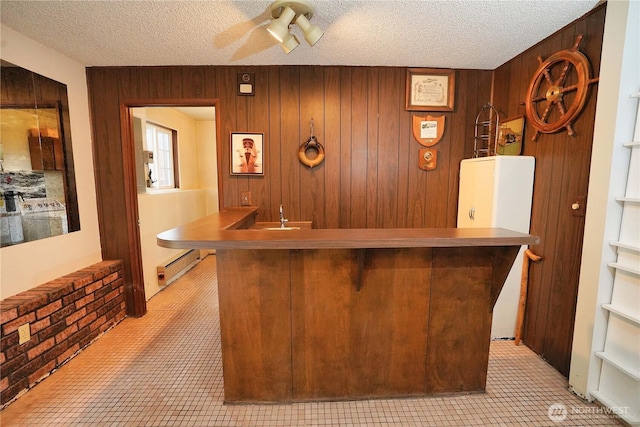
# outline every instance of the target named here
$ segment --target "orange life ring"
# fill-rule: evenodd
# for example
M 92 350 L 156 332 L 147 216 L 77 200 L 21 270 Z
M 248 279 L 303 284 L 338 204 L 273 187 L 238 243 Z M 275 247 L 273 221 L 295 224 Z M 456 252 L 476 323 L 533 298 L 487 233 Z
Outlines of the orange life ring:
M 300 146 L 298 155 L 300 162 L 309 167 L 312 168 L 322 163 L 325 157 L 324 148 L 314 137 L 312 137 Z M 308 159 L 306 152 L 309 148 L 317 150 L 317 156 L 313 159 Z

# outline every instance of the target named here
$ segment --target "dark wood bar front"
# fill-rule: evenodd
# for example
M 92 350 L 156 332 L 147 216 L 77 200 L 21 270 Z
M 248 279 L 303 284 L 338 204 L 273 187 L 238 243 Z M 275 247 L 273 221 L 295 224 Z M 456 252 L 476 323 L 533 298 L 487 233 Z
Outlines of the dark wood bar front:
M 247 228 L 252 225 L 255 209 L 228 211 L 158 235 L 158 243 L 169 248 L 216 248 L 225 402 L 281 402 L 415 396 L 462 392 L 481 392 L 485 389 L 490 337 L 492 310 L 507 275 L 521 245 L 537 244 L 538 237 L 499 229 L 416 229 L 274 230 L 230 229 L 239 226 Z

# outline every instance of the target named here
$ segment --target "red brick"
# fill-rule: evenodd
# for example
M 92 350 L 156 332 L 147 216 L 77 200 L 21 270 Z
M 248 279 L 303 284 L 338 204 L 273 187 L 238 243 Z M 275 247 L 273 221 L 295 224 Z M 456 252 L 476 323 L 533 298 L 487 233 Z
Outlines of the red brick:
M 82 328 L 92 322 L 97 318 L 97 313 L 93 312 L 87 315 L 78 321 L 78 328 Z
M 0 392 L 6 390 L 9 386 L 9 382 L 8 377 L 5 377 L 0 380 Z
M 73 286 L 73 282 L 64 282 L 66 283 L 60 285 L 57 289 L 50 292 L 49 293 L 49 297 L 51 301 L 61 298 L 66 295 L 70 294 L 74 290 Z
M 99 329 L 98 333 L 103 333 L 110 329 L 112 326 L 113 324 L 112 320 L 101 325 Z
M 94 295 L 92 294 L 90 294 L 80 299 L 75 302 L 75 305 L 76 309 L 79 309 L 83 307 L 94 300 Z
M 90 328 L 92 331 L 97 329 L 103 324 L 107 321 L 106 316 L 102 316 L 98 318 L 90 325 Z
M 91 303 L 86 306 L 87 312 L 91 312 L 96 311 L 101 307 L 104 305 L 104 298 L 100 298 L 95 300 Z
M 75 311 L 75 307 L 72 305 L 66 305 L 68 306 L 64 306 L 59 310 L 51 314 L 51 322 L 54 324 L 64 319 Z
M 118 289 L 116 289 L 109 293 L 110 294 L 105 295 L 105 302 L 109 302 L 111 300 L 115 298 L 120 294 L 120 290 Z
M 65 341 L 63 343 L 57 344 L 48 351 L 42 354 L 43 363 L 48 363 L 49 361 L 57 359 L 58 356 L 63 353 L 69 348 L 69 344 Z
M 6 359 L 5 353 L 4 352 L 0 352 L 0 366 L 5 363 Z
M 102 280 L 98 280 L 89 285 L 85 288 L 85 292 L 87 295 L 91 294 L 103 286 L 103 282 Z
M 2 370 L 2 376 L 10 376 L 19 369 L 21 369 L 28 361 L 26 353 L 21 353 L 16 357 L 7 361 L 6 363 L 3 363 Z
M 113 273 L 105 277 L 104 276 L 103 282 L 106 284 L 108 284 L 116 281 L 119 277 L 119 273 L 115 272 L 117 273 Z
M 42 342 L 43 341 L 52 336 L 54 336 L 67 328 L 66 321 L 62 320 L 58 322 L 45 329 L 39 333 L 39 338 Z
M 34 372 L 33 374 L 29 375 L 28 379 L 29 383 L 29 384 L 33 384 L 51 372 L 55 368 L 56 364 L 55 360 L 53 360 Z
M 21 391 L 27 388 L 29 384 L 27 378 L 25 378 L 20 381 L 12 383 L 9 388 L 3 391 L 0 396 L 0 404 L 4 405 L 4 404 L 8 402 L 14 397 Z
M 87 309 L 83 308 L 69 315 L 66 319 L 67 326 L 68 325 L 70 325 L 74 323 L 86 315 L 86 310 Z
M 75 344 L 76 343 L 80 343 L 81 347 L 83 346 L 82 343 L 83 341 L 91 332 L 89 327 L 85 327 L 69 337 L 68 340 L 69 340 L 68 344 L 71 346 Z
M 67 328 L 63 331 L 56 335 L 55 339 L 56 343 L 59 343 L 65 340 L 70 336 L 78 331 L 78 329 L 77 324 L 73 324 Z
M 100 335 L 101 331 L 90 331 L 89 328 L 86 328 L 87 332 L 88 332 L 86 336 L 82 337 L 79 342 L 80 347 L 84 347 L 89 344 Z
M 17 308 L 13 308 L 8 310 L 0 312 L 0 324 L 4 324 L 18 317 L 18 315 Z
M 22 324 L 33 322 L 35 319 L 35 313 L 32 312 L 24 315 L 4 324 L 3 327 L 3 335 L 7 335 L 17 330 Z
M 38 345 L 27 352 L 28 360 L 32 360 L 47 350 L 48 350 L 54 346 L 55 342 L 55 341 L 52 337 L 44 342 Z
M 7 358 L 10 359 L 10 355 L 8 354 L 9 350 L 13 347 L 18 346 L 19 342 L 19 336 L 17 330 L 12 333 L 4 336 L 0 339 L 0 347 L 3 351 L 7 352 Z
M 57 360 L 57 364 L 60 365 L 78 351 L 80 350 L 80 346 L 79 344 L 75 344 L 60 355 L 58 356 Z
M 94 293 L 96 298 L 100 298 L 103 297 L 110 292 L 115 288 L 113 283 L 105 283 L 101 288 L 97 289 Z
M 37 292 L 33 292 L 32 298 L 22 304 L 18 308 L 18 314 L 21 315 L 31 312 L 45 305 L 49 302 L 48 295 L 45 293 Z
M 78 290 L 68 295 L 63 297 L 62 302 L 63 300 L 63 305 L 69 305 L 76 301 L 77 300 L 85 296 L 85 290 L 81 288 L 81 289 Z
M 46 306 L 41 308 L 36 311 L 36 315 L 38 319 L 48 316 L 61 308 L 62 308 L 62 299 L 57 299 L 57 300 L 51 303 Z
M 51 324 L 50 317 L 47 317 L 43 319 L 35 322 L 31 324 L 30 329 L 31 336 L 46 328 L 50 326 Z
M 74 289 L 79 289 L 85 287 L 90 284 L 94 282 L 94 278 L 92 274 L 91 275 L 87 275 L 78 279 L 74 280 Z

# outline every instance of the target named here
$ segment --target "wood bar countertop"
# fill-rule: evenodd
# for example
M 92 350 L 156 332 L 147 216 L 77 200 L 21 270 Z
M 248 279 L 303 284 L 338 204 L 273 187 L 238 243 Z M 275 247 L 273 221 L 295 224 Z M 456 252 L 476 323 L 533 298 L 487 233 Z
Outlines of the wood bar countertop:
M 446 247 L 534 245 L 539 243 L 539 237 L 498 228 L 412 228 L 320 229 L 282 230 L 270 230 L 248 229 L 253 225 L 257 211 L 256 207 L 227 208 L 220 212 L 158 234 L 157 241 L 159 246 L 178 249 L 304 249 L 377 248 Z

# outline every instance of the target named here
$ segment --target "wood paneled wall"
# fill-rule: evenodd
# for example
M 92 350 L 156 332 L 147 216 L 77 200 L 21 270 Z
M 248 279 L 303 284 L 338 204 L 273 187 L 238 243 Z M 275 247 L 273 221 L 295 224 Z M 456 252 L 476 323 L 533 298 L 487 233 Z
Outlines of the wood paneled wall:
M 121 135 L 122 105 L 134 99 L 166 104 L 176 100 L 202 103 L 217 99 L 218 117 L 218 167 L 222 207 L 240 206 L 240 191 L 251 191 L 253 204 L 260 208 L 259 220 L 277 220 L 279 203 L 283 203 L 286 217 L 291 220 L 313 220 L 317 228 L 436 227 L 456 227 L 459 162 L 472 154 L 475 117 L 480 108 L 490 100 L 492 71 L 457 69 L 455 111 L 446 114 L 445 136 L 435 147 L 438 151 L 438 166 L 428 173 L 417 168 L 419 145 L 411 134 L 411 112 L 404 111 L 406 68 L 374 67 L 263 66 L 259 67 L 211 66 L 173 66 L 168 67 L 92 67 L 87 70 L 93 125 L 95 165 L 103 256 L 107 259 L 124 259 L 127 282 L 128 314 L 143 311 L 144 297 L 135 282 L 138 266 L 133 258 L 138 239 L 135 224 L 127 223 L 127 216 L 136 217 L 135 180 L 129 148 Z M 264 176 L 230 176 L 230 132 L 264 132 Z M 310 169 L 300 163 L 297 155 L 300 144 L 308 139 L 312 117 L 316 138 L 325 146 L 326 158 L 320 166 Z M 238 96 L 236 86 L 238 72 L 255 72 L 255 96 Z
M 490 73 L 485 71 L 457 71 L 458 96 L 456 112 L 448 113 L 444 139 L 435 147 L 439 150 L 438 166 L 435 171 L 425 172 L 418 169 L 418 151 L 420 147 L 411 134 L 411 113 L 404 110 L 406 69 L 377 67 L 262 67 L 252 69 L 256 74 L 256 97 L 237 97 L 234 85 L 219 95 L 221 102 L 221 160 L 222 206 L 239 206 L 241 191 L 251 191 L 253 203 L 260 208 L 258 220 L 277 220 L 279 203 L 283 204 L 286 217 L 291 220 L 312 220 L 317 228 L 455 227 L 459 162 L 470 153 L 466 146 L 473 141 L 473 122 L 477 111 L 490 97 Z M 264 177 L 250 176 L 229 176 L 229 134 L 233 131 L 265 132 Z M 314 133 L 325 149 L 325 162 L 311 169 L 299 163 L 297 152 L 300 145 L 309 138 L 311 118 L 314 122 Z M 224 67 L 225 80 L 234 81 L 236 69 Z
M 530 265 L 529 288 L 523 341 L 567 377 L 569 370 L 581 257 L 594 121 L 598 84 L 590 86 L 590 94 L 583 112 L 574 124 L 575 136 L 569 136 L 566 131 L 553 134 L 542 134 L 535 143 L 531 139 L 535 130 L 528 123 L 525 132 L 524 154 L 536 157 L 536 167 L 531 226 L 531 233 L 541 237 L 541 243 L 531 248 L 535 254 L 542 256 L 544 260 Z M 591 62 L 593 77 L 599 74 L 606 5 L 602 5 L 591 13 L 573 23 L 495 70 L 494 83 L 494 104 L 508 117 L 525 114 L 524 101 L 530 81 L 539 65 L 538 55 L 544 60 L 558 51 L 571 48 L 581 33 L 584 37 L 579 48 Z M 581 208 L 575 212 L 571 207 L 574 202 L 579 202 Z M 573 69 L 572 80 L 566 84 L 575 83 L 576 74 Z

